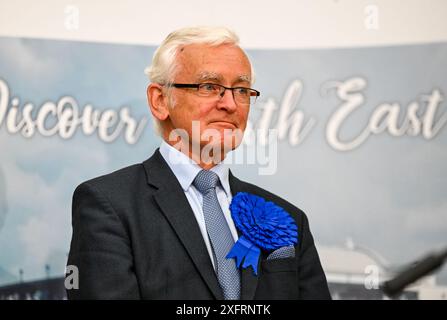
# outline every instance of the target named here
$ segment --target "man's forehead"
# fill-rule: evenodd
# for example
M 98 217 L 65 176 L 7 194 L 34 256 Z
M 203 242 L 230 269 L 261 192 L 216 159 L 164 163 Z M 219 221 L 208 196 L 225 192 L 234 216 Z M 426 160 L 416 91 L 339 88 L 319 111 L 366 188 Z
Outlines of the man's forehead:
M 210 81 L 222 82 L 226 80 L 233 82 L 247 82 L 251 83 L 251 70 L 250 63 L 247 56 L 239 46 L 231 44 L 225 44 L 214 46 L 207 44 L 189 44 L 179 48 L 177 55 L 177 61 L 182 72 L 188 73 L 199 81 L 203 82 Z M 228 67 L 228 60 L 233 67 Z
M 176 54 L 177 59 L 185 63 L 205 63 L 211 61 L 215 59 L 220 59 L 223 57 L 228 57 L 242 63 L 250 63 L 248 58 L 246 54 L 239 46 L 233 44 L 229 44 L 213 45 L 200 43 L 198 44 L 191 44 L 185 45 L 179 48 Z
M 221 74 L 216 72 L 210 71 L 199 71 L 196 76 L 196 80 L 200 82 L 209 81 L 223 82 L 226 78 Z M 246 74 L 238 74 L 240 75 L 235 75 L 233 79 L 230 79 L 234 82 L 251 82 L 251 78 L 250 75 Z

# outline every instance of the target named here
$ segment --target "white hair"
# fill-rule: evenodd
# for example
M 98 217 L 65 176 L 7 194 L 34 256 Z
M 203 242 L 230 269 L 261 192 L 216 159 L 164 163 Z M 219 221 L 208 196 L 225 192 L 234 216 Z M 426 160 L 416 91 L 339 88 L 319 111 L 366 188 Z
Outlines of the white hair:
M 153 83 L 166 84 L 172 82 L 178 69 L 178 64 L 176 60 L 177 53 L 183 46 L 193 44 L 208 44 L 211 46 L 218 46 L 224 44 L 231 44 L 237 46 L 239 45 L 239 38 L 235 32 L 225 27 L 220 27 L 201 26 L 197 27 L 190 27 L 179 29 L 169 34 L 154 53 L 151 65 L 145 69 L 145 73 Z M 154 116 L 154 121 L 156 132 L 160 134 L 160 123 Z M 251 83 L 254 83 L 254 71 L 250 61 L 251 72 Z M 172 107 L 174 103 L 170 97 Z M 170 91 L 168 88 L 168 96 L 170 96 Z M 241 48 L 246 55 L 245 51 Z

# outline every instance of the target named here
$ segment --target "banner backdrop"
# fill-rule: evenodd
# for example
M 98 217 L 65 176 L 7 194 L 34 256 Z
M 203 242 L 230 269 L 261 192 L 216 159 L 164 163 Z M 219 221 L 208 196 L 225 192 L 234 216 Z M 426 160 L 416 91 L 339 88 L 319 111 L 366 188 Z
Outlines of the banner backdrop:
M 250 112 L 250 125 L 245 137 L 246 150 L 257 144 L 263 146 L 264 156 L 254 155 L 241 147 L 239 162 L 233 159 L 233 172 L 242 179 L 259 185 L 289 200 L 307 213 L 318 245 L 342 245 L 348 238 L 375 251 L 397 266 L 447 243 L 447 146 L 445 93 L 447 89 L 447 43 L 385 47 L 305 50 L 248 50 L 256 72 L 256 87 L 262 95 Z M 0 37 L 0 286 L 18 282 L 63 275 L 71 237 L 71 197 L 76 186 L 83 181 L 144 160 L 159 146 L 160 138 L 155 134 L 146 99 L 146 88 L 149 82 L 143 71 L 150 63 L 155 47 Z M 277 140 L 269 138 L 269 129 L 275 129 Z

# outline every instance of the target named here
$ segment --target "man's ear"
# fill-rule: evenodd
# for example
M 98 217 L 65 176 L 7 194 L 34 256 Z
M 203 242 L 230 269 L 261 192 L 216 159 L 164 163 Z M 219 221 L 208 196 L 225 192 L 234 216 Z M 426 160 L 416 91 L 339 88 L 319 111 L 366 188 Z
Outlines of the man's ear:
M 147 96 L 148 102 L 151 112 L 155 118 L 161 121 L 166 120 L 169 115 L 169 110 L 167 102 L 167 97 L 164 95 L 163 88 L 160 84 L 155 83 L 151 83 L 147 88 Z

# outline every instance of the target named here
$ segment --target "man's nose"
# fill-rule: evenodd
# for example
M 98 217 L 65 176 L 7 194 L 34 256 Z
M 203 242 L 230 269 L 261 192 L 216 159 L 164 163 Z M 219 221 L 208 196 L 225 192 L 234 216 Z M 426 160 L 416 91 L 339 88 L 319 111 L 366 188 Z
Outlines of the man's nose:
M 229 112 L 233 112 L 236 110 L 237 106 L 235 101 L 234 98 L 232 90 L 227 90 L 229 89 L 225 90 L 223 94 L 220 98 L 217 105 L 219 109 L 220 108 L 224 108 L 228 110 Z

